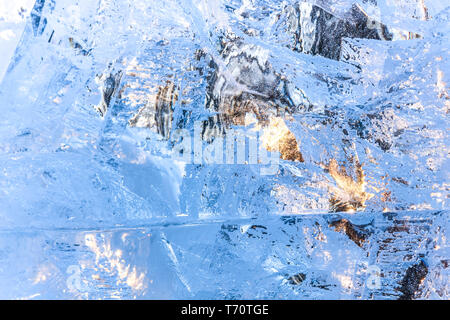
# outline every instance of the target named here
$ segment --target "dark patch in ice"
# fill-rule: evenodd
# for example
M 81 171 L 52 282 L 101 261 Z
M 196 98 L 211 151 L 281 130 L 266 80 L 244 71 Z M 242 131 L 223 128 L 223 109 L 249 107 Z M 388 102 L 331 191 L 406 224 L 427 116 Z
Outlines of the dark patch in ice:
M 420 262 L 408 268 L 406 272 L 404 277 L 401 282 L 401 288 L 398 290 L 403 293 L 399 298 L 399 300 L 413 300 L 416 292 L 417 292 L 421 284 L 425 278 L 428 273 L 428 268 L 426 264 L 422 259 Z
M 337 231 L 345 234 L 354 242 L 359 246 L 362 247 L 364 243 L 368 238 L 370 236 L 370 232 L 367 228 L 368 225 L 356 225 L 352 223 L 346 219 L 340 219 L 331 222 L 329 227 L 333 227 Z

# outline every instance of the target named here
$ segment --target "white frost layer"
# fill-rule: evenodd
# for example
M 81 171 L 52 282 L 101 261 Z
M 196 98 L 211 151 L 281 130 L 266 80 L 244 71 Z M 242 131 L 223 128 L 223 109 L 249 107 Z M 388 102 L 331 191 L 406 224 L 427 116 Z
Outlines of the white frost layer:
M 12 1 L 8 0 L 0 0 L 0 75 L 0 82 L 1 82 L 7 70 L 9 63 L 22 34 L 26 22 L 26 18 L 29 14 L 36 0 L 16 0 Z

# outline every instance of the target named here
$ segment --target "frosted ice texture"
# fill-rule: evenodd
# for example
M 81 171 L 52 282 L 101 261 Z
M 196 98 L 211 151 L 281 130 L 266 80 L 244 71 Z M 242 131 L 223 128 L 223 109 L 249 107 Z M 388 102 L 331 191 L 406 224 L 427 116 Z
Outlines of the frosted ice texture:
M 27 18 L 24 30 L 0 85 L 0 298 L 163 298 L 296 299 L 319 298 L 385 299 L 448 298 L 448 159 L 449 7 L 441 0 L 376 1 L 326 0 L 292 1 L 232 0 L 100 1 L 37 0 Z M 196 122 L 201 124 L 203 148 L 236 129 L 258 129 L 282 144 L 279 165 L 274 175 L 262 175 L 258 164 L 214 164 L 183 162 L 173 158 L 179 128 L 194 135 Z

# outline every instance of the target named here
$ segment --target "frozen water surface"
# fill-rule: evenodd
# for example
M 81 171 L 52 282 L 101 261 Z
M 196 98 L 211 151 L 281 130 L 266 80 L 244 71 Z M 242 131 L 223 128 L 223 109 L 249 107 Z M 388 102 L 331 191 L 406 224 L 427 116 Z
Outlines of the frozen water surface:
M 449 299 L 449 210 L 449 61 L 450 3 L 438 0 L 315 0 L 301 1 L 225 0 L 105 1 L 38 0 L 12 4 L 0 0 L 0 112 L 0 298 L 17 299 L 119 299 L 165 298 L 182 299 Z

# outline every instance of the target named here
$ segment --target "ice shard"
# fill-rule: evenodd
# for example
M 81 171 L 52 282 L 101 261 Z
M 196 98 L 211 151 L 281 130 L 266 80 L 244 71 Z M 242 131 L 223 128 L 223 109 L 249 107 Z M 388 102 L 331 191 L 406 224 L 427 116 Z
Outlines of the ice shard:
M 18 299 L 449 299 L 449 135 L 449 57 L 450 7 L 438 0 L 300 0 L 278 1 L 256 0 L 176 0 L 156 1 L 114 0 L 104 1 L 36 0 L 17 8 L 0 4 L 0 54 L 6 59 L 5 74 L 0 78 L 0 298 Z

